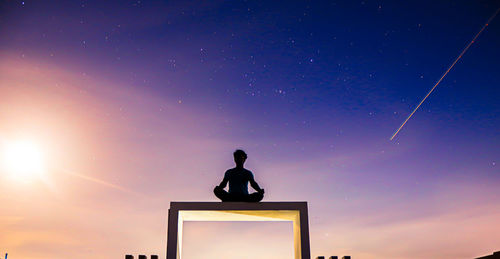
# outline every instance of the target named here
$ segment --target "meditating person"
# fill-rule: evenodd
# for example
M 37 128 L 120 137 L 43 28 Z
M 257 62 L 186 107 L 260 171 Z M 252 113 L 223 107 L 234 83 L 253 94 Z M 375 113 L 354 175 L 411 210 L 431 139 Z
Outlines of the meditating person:
M 226 171 L 224 177 L 222 181 L 219 185 L 215 187 L 214 192 L 215 195 L 224 202 L 258 202 L 262 200 L 264 195 L 264 189 L 261 189 L 260 187 L 254 179 L 252 172 L 244 168 L 243 165 L 247 158 L 247 154 L 242 150 L 236 150 L 233 154 L 236 167 Z M 248 189 L 248 183 L 257 191 L 249 195 Z M 227 184 L 229 182 L 229 190 L 228 192 L 224 190 Z

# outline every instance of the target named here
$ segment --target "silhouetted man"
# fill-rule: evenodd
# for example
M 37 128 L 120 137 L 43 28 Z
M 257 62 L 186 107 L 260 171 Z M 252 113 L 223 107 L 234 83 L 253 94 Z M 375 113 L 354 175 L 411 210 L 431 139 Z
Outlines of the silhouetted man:
M 233 154 L 236 167 L 226 171 L 224 177 L 222 181 L 219 185 L 215 187 L 214 192 L 216 196 L 224 202 L 228 201 L 237 202 L 258 202 L 262 200 L 264 195 L 264 189 L 261 189 L 254 179 L 252 172 L 244 168 L 243 165 L 247 158 L 247 154 L 242 150 L 236 150 Z M 257 192 L 250 194 L 248 192 L 248 182 Z M 224 189 L 229 181 L 229 190 L 227 193 Z

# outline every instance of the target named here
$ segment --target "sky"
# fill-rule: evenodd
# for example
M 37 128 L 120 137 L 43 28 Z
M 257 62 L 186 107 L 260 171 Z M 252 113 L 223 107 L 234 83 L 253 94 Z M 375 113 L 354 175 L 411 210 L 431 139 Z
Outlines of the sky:
M 211 190 L 220 182 L 226 169 L 233 167 L 232 152 L 239 147 L 248 153 L 247 167 L 265 192 L 264 201 L 308 201 L 311 256 L 350 255 L 354 258 L 474 258 L 500 250 L 500 172 L 499 168 L 500 88 L 500 16 L 494 19 L 452 70 L 391 142 L 390 137 L 499 6 L 500 2 L 491 0 L 459 1 L 127 1 L 4 1 L 0 2 L 0 144 L 7 155 L 12 142 L 30 143 L 38 149 L 42 165 L 36 173 L 20 177 L 5 166 L 0 166 L 0 254 L 9 253 L 9 258 L 37 259 L 60 258 L 120 258 L 127 254 L 157 254 L 164 259 L 166 250 L 167 213 L 170 201 L 217 201 Z M 184 258 L 292 258 L 291 224 L 281 222 L 255 223 L 186 223 L 184 245 Z M 21 165 L 33 162 L 22 156 Z

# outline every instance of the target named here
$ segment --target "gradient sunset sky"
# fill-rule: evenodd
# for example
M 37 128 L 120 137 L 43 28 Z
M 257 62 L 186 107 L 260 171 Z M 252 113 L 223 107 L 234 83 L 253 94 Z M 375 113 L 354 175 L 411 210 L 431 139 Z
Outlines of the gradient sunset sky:
M 173 201 L 216 201 L 211 189 L 220 182 L 225 170 L 233 166 L 232 151 L 242 147 L 250 156 L 246 165 L 266 192 L 265 201 L 308 201 L 312 256 L 349 255 L 356 259 L 385 258 L 473 258 L 500 250 L 500 118 L 500 16 L 493 21 L 392 142 L 389 138 L 493 13 L 500 7 L 500 2 L 491 0 L 457 1 L 125 1 L 4 1 L 0 2 L 0 143 L 3 154 L 11 142 L 22 141 L 36 144 L 43 156 L 43 172 L 35 177 L 16 177 L 0 166 L 0 256 L 9 253 L 9 259 L 123 258 L 125 254 L 157 254 L 165 258 L 168 202 Z M 187 223 L 185 229 L 185 259 L 292 258 L 291 223 L 218 223 Z

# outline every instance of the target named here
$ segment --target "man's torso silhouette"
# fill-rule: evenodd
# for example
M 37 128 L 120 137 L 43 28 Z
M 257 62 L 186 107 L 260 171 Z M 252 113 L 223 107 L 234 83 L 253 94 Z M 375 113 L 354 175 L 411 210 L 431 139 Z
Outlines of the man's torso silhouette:
M 253 180 L 253 176 L 252 172 L 244 168 L 233 168 L 226 171 L 224 176 L 224 180 L 222 181 L 228 181 L 229 183 L 229 194 L 236 195 L 248 195 L 248 183 Z

